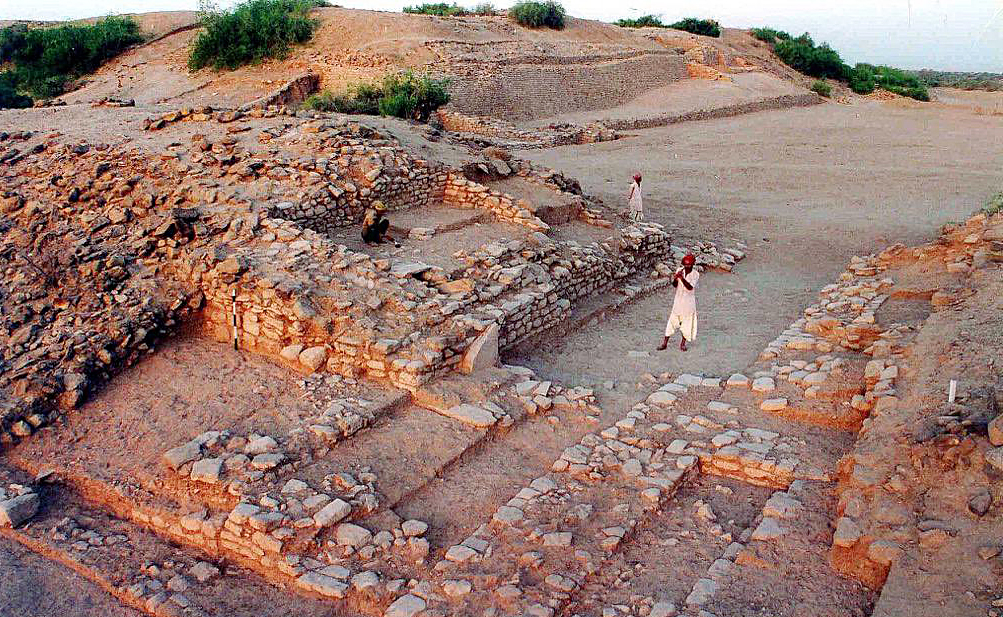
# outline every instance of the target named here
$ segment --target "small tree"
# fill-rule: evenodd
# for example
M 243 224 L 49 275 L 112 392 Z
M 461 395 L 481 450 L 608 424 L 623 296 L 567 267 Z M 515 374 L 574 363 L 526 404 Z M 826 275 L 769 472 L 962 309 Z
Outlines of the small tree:
M 648 14 L 635 19 L 626 18 L 618 20 L 613 24 L 622 27 L 629 27 L 633 28 L 648 27 L 654 27 L 665 28 L 669 27 L 661 21 L 660 17 L 656 15 Z
M 721 32 L 719 23 L 714 20 L 691 18 L 686 18 L 669 25 L 670 28 L 681 30 L 700 35 L 714 37 L 720 37 Z
M 380 114 L 399 118 L 426 121 L 435 110 L 449 102 L 450 96 L 447 90 L 448 81 L 436 79 L 429 76 L 419 76 L 409 70 L 402 73 L 385 77 L 382 86 L 383 95 L 379 100 L 378 106 Z
M 822 80 L 816 80 L 812 85 L 810 89 L 820 95 L 827 98 L 831 96 L 831 86 L 826 82 Z
M 566 13 L 564 7 L 553 0 L 548 0 L 547 2 L 525 1 L 518 2 L 509 10 L 509 14 L 516 23 L 531 28 L 546 27 L 559 30 L 564 28 Z
M 220 11 L 210 7 L 205 10 L 202 18 L 204 29 L 194 41 L 189 54 L 188 67 L 192 72 L 208 66 L 218 69 L 234 69 L 246 64 L 255 63 L 271 57 L 284 57 L 291 45 L 308 42 L 318 25 L 317 20 L 309 18 L 308 13 L 316 5 L 308 0 L 246 0 L 227 11 Z

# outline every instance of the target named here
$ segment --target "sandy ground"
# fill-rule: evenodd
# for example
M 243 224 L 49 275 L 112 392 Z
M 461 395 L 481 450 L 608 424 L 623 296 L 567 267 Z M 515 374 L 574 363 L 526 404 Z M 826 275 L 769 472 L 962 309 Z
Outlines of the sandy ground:
M 870 253 L 897 241 L 913 245 L 933 238 L 940 223 L 962 220 L 1003 185 L 1003 125 L 992 118 L 937 105 L 918 110 L 877 103 L 852 106 L 830 104 L 638 131 L 633 137 L 600 144 L 521 152 L 522 156 L 577 177 L 586 191 L 601 197 L 609 204 L 624 208 L 623 187 L 635 170 L 644 173 L 646 218 L 686 231 L 684 235 L 739 239 L 749 244 L 749 255 L 732 274 L 710 273 L 703 278 L 697 296 L 700 334 L 689 352 L 656 352 L 672 298 L 669 290 L 632 305 L 608 321 L 530 350 L 523 349 L 511 359 L 570 383 L 602 379 L 636 379 L 645 372 L 686 371 L 725 375 L 749 366 L 765 345 L 798 316 L 823 285 L 836 279 L 852 255 Z M 631 351 L 649 352 L 647 357 L 629 357 Z
M 0 597 L 0 615 L 16 617 L 133 617 L 141 614 L 124 606 L 95 585 L 74 572 L 56 564 L 4 538 L 0 538 Z M 16 569 L 17 576 L 8 575 Z

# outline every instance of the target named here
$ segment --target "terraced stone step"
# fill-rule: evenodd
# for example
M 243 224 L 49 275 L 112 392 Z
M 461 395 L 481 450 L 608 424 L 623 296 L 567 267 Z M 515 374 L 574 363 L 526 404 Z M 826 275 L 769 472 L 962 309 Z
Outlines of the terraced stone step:
M 775 491 L 766 502 L 761 513 L 723 556 L 731 564 L 720 569 L 714 592 L 694 597 L 689 610 L 696 616 L 698 608 L 718 617 L 744 617 L 751 614 L 767 614 L 782 617 L 836 617 L 869 615 L 876 595 L 859 583 L 836 572 L 830 564 L 828 549 L 835 506 L 832 484 L 797 480 L 787 491 Z
M 600 573 L 586 583 L 569 604 L 567 612 L 588 616 L 624 617 L 630 615 L 673 615 L 689 606 L 712 586 L 730 566 L 722 562 L 721 557 L 755 519 L 771 491 L 738 481 L 701 475 L 683 486 L 674 498 L 653 514 L 648 524 L 623 543 L 620 550 L 603 567 Z
M 41 510 L 28 525 L 14 529 L 1 529 L 0 533 L 31 550 L 71 569 L 90 580 L 123 604 L 148 614 L 160 617 L 213 616 L 279 617 L 288 614 L 288 605 L 297 605 L 297 615 L 325 617 L 342 610 L 331 602 L 281 590 L 239 567 L 183 549 L 136 525 L 86 504 L 80 496 L 65 486 L 47 484 L 38 488 L 41 498 Z M 0 475 L 22 475 L 5 468 Z

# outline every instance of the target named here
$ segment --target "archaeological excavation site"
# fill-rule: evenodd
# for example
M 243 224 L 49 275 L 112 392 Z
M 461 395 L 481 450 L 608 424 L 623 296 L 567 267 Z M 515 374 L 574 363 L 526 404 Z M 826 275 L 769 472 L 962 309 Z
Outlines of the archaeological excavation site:
M 882 91 L 862 96 L 842 86 L 826 97 L 747 31 L 725 28 L 718 38 L 663 28 L 627 28 L 569 17 L 563 30 L 523 28 L 505 16 L 441 17 L 333 8 L 312 9 L 317 31 L 285 56 L 230 70 L 189 70 L 185 55 L 202 28 L 195 12 L 137 14 L 145 38 L 35 107 L 0 112 L 0 616 L 67 617 L 1003 617 L 1003 200 L 1003 122 L 984 111 L 992 94 L 935 88 L 928 103 Z M 406 68 L 444 78 L 450 101 L 419 120 L 311 109 L 309 97 Z M 685 255 L 695 256 L 700 334 L 681 352 L 677 336 L 659 351 Z M 364 242 L 360 224 L 377 202 L 389 223 L 386 242 Z M 627 215 L 633 174 L 643 174 L 644 218 Z

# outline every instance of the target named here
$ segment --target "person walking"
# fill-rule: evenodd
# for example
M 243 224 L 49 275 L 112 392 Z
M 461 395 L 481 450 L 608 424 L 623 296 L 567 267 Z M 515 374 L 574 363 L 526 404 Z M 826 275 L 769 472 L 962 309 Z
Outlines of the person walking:
M 639 222 L 643 220 L 643 209 L 641 189 L 641 183 L 642 177 L 640 173 L 634 173 L 628 198 L 628 213 L 631 220 Z
M 695 257 L 691 254 L 687 254 L 682 260 L 682 267 L 675 272 L 672 284 L 676 289 L 673 305 L 666 326 L 663 341 L 657 350 L 665 350 L 669 340 L 678 328 L 681 334 L 680 350 L 687 351 L 687 341 L 693 342 L 697 333 L 697 316 L 695 298 L 695 290 L 700 274 L 694 269 L 695 263 Z

